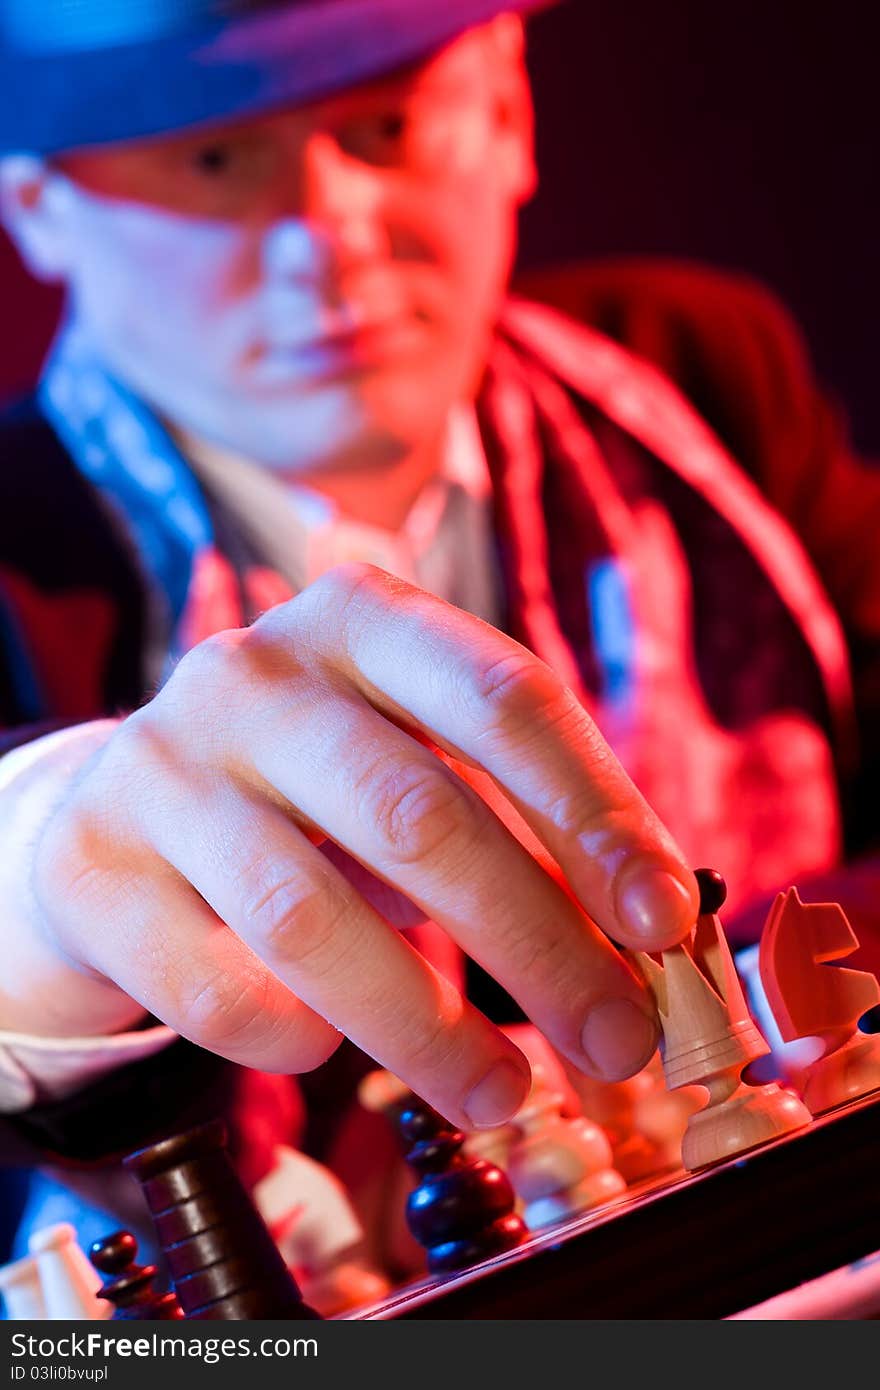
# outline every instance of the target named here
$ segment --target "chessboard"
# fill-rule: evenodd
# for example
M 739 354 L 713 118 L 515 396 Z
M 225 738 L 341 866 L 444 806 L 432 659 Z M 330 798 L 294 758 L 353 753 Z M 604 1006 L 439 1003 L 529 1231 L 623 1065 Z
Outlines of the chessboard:
M 880 1195 L 876 1178 L 880 1147 L 880 1092 L 814 1120 L 809 1127 L 706 1171 L 691 1175 L 683 1170 L 629 1187 L 624 1199 L 536 1234 L 519 1246 L 458 1273 L 411 1283 L 381 1302 L 345 1315 L 357 1319 L 722 1319 L 880 1251 Z
M 698 870 L 702 909 L 690 939 L 657 959 L 643 956 L 637 961 L 656 1001 L 663 1031 L 663 1072 L 669 1095 L 687 1096 L 676 1167 L 627 1183 L 625 1190 L 593 1205 L 582 1202 L 583 1187 L 560 1184 L 555 1194 L 573 1208 L 514 1246 L 456 1272 L 414 1283 L 355 1315 L 364 1318 L 649 1318 L 726 1318 L 880 1252 L 880 1209 L 874 1176 L 880 1145 L 880 1038 L 859 1028 L 880 1000 L 875 977 L 839 966 L 858 944 L 839 904 L 803 904 L 795 888 L 779 894 L 768 917 L 751 971 L 751 995 L 725 938 L 720 916 L 726 889 L 719 874 Z M 563 1121 L 533 1097 L 518 1120 L 526 1135 L 495 1152 L 524 1198 L 543 1196 L 566 1143 Z M 764 1034 L 772 1027 L 784 1084 L 755 1075 L 773 1049 Z M 531 1057 L 539 1095 L 543 1059 Z M 595 1114 L 596 1092 L 587 1088 L 584 1102 Z M 617 1134 L 618 1168 L 629 1160 Z M 392 1113 L 393 1093 L 374 1103 Z M 546 1199 L 524 1208 L 546 1215 Z M 601 1115 L 614 1134 L 615 1116 L 606 1109 Z
M 720 917 L 726 890 L 720 874 L 699 869 L 700 912 L 688 937 L 659 955 L 632 958 L 656 1004 L 662 1032 L 661 1050 L 643 1072 L 623 1083 L 601 1083 L 574 1072 L 531 1025 L 514 1025 L 533 1074 L 529 1095 L 506 1126 L 463 1134 L 390 1072 L 374 1069 L 359 1084 L 359 1104 L 393 1128 L 408 1181 L 401 1208 L 423 1275 L 396 1277 L 363 1257 L 357 1217 L 338 1178 L 306 1155 L 287 1148 L 271 1174 L 249 1193 L 232 1166 L 222 1119 L 151 1144 L 123 1158 L 123 1166 L 140 1185 L 171 1285 L 163 1290 L 156 1264 L 137 1264 L 137 1241 L 126 1231 L 111 1232 L 85 1253 L 64 1223 L 32 1236 L 29 1256 L 0 1271 L 0 1290 L 15 1317 L 108 1317 L 144 1320 L 285 1318 L 358 1320 L 461 1319 L 693 1320 L 747 1317 L 768 1300 L 844 1276 L 861 1265 L 871 1271 L 863 1312 L 835 1316 L 880 1316 L 880 1203 L 877 1196 L 877 1159 L 880 1152 L 880 984 L 872 974 L 840 966 L 859 944 L 839 903 L 804 904 L 794 887 L 778 895 L 761 935 L 751 988 L 727 941 Z

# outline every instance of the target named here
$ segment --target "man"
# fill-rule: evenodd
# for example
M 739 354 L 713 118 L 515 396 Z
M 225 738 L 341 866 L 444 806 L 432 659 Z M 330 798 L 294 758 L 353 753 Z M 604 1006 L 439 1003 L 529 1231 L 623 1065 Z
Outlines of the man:
M 3 858 L 2 1092 L 9 1153 L 93 1160 L 222 1105 L 251 1119 L 233 1132 L 238 1159 L 253 1179 L 280 1132 L 296 1128 L 287 1076 L 317 1069 L 346 1037 L 464 1126 L 495 1125 L 512 1115 L 529 1085 L 525 1058 L 489 1016 L 498 984 L 572 1066 L 612 1080 L 638 1071 L 657 1046 L 653 1007 L 617 946 L 659 949 L 683 936 L 697 908 L 690 863 L 709 862 L 727 874 L 734 907 L 837 862 L 854 712 L 841 622 L 795 533 L 669 381 L 604 338 L 523 301 L 504 304 L 518 207 L 533 189 L 531 122 L 519 13 L 531 4 L 465 0 L 439 7 L 397 0 L 60 7 L 6 0 L 2 193 L 6 224 L 32 270 L 67 284 L 69 311 L 36 400 L 10 415 L 4 432 L 2 588 L 7 744 L 0 794 Z M 337 1102 L 313 1085 L 309 1107 L 337 1134 Z M 814 506 L 837 454 L 818 454 Z

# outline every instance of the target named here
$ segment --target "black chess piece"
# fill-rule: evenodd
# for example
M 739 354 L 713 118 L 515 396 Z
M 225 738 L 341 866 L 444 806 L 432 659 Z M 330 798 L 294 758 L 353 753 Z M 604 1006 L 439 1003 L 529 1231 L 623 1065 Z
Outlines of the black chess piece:
M 139 1180 L 171 1275 L 175 1292 L 187 1320 L 318 1319 L 320 1315 L 307 1305 L 276 1244 L 233 1167 L 226 1150 L 226 1130 L 222 1121 L 217 1120 L 138 1150 L 123 1160 L 124 1167 Z
M 92 1244 L 89 1251 L 90 1262 L 104 1277 L 104 1286 L 95 1296 L 109 1301 L 114 1305 L 113 1320 L 180 1320 L 185 1316 L 173 1291 L 159 1292 L 152 1285 L 158 1273 L 156 1265 L 141 1265 L 136 1262 L 138 1248 L 136 1238 L 128 1231 L 119 1231 Z
M 464 1136 L 424 1102 L 414 1096 L 397 1109 L 394 1121 L 406 1146 L 405 1159 L 420 1179 L 407 1201 L 406 1216 L 411 1233 L 427 1252 L 430 1273 L 452 1272 L 519 1245 L 528 1235 L 527 1227 L 515 1211 L 515 1194 L 508 1177 L 498 1166 L 484 1159 L 471 1158 L 462 1152 Z
M 699 868 L 694 871 L 700 894 L 700 915 L 710 915 L 718 913 L 726 900 L 727 894 L 727 888 L 723 876 L 716 870 L 705 868 Z

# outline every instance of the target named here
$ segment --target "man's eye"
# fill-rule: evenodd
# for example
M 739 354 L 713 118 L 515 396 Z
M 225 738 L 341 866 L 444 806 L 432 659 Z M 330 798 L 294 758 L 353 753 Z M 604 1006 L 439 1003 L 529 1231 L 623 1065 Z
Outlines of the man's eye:
M 393 141 L 401 139 L 406 131 L 407 119 L 403 112 L 387 112 L 379 116 L 376 121 L 377 134 L 384 140 Z
M 233 153 L 229 146 L 219 145 L 204 146 L 195 152 L 192 162 L 197 171 L 209 175 L 217 175 L 227 172 L 233 161 Z
M 378 165 L 394 164 L 401 156 L 402 150 L 410 134 L 411 121 L 408 112 L 398 109 L 389 109 L 359 116 L 346 123 L 336 134 L 342 150 L 354 158 Z

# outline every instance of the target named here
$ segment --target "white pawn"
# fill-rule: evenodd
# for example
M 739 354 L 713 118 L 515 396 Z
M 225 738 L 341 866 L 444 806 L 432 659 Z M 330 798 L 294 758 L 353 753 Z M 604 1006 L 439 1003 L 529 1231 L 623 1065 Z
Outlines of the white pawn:
M 328 1168 L 301 1152 L 281 1144 L 275 1148 L 272 1171 L 255 1186 L 253 1197 L 289 1268 L 293 1271 L 306 1301 L 327 1318 L 386 1297 L 390 1289 L 387 1279 L 364 1260 L 362 1250 L 364 1231 L 343 1184 Z
M 102 1320 L 112 1318 L 113 1304 L 97 1297 L 97 1291 L 103 1288 L 103 1280 L 77 1242 L 75 1229 L 70 1223 L 62 1222 L 38 1230 L 30 1236 L 28 1246 L 37 1263 L 48 1320 Z
M 614 1168 L 610 1141 L 600 1126 L 583 1116 L 567 1118 L 562 1113 L 565 1098 L 542 1063 L 532 1058 L 532 1085 L 528 1096 L 512 1122 L 518 1133 L 508 1152 L 506 1172 L 523 1206 L 523 1218 L 530 1229 L 537 1230 L 616 1199 L 626 1190 L 625 1178 Z
M 465 1137 L 464 1152 L 471 1157 L 485 1160 L 506 1171 L 511 1149 L 520 1136 L 520 1132 L 512 1122 L 480 1130 L 467 1131 Z
M 7 1320 L 47 1320 L 47 1315 L 37 1260 L 30 1254 L 0 1268 L 0 1294 L 5 1310 Z

